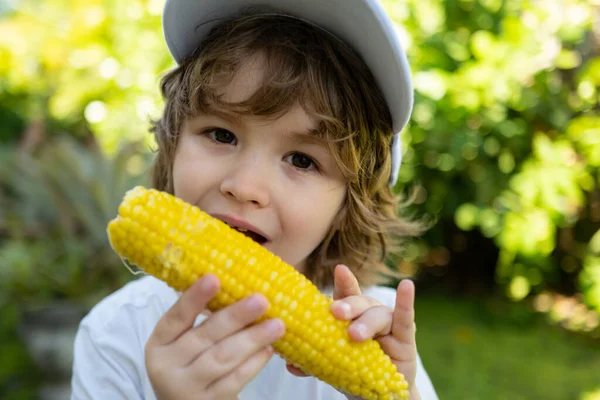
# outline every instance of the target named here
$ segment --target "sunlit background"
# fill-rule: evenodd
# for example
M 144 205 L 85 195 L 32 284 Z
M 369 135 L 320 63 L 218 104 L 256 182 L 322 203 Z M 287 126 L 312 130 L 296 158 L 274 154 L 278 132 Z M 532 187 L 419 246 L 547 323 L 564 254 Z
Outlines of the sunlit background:
M 412 119 L 404 134 L 404 159 L 397 191 L 416 190 L 416 203 L 411 212 L 434 222 L 429 232 L 407 248 L 395 267 L 417 281 L 418 348 L 441 399 L 513 399 L 600 400 L 600 0 L 385 0 L 408 52 L 414 75 L 416 102 Z M 173 66 L 162 37 L 160 22 L 163 0 L 0 0 L 0 399 L 65 399 L 68 395 L 73 334 L 82 315 L 101 298 L 133 278 L 109 248 L 105 228 L 125 190 L 138 183 L 146 184 L 153 146 L 147 123 L 160 114 L 159 76 Z

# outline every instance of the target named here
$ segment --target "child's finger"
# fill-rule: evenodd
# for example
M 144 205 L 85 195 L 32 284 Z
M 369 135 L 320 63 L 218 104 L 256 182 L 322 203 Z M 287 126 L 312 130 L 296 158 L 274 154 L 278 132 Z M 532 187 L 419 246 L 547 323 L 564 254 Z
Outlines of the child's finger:
M 414 283 L 408 279 L 404 279 L 399 284 L 397 289 L 395 309 L 394 308 L 392 323 L 392 336 L 397 340 L 401 342 L 413 344 L 415 343 L 414 303 L 415 289 Z
M 334 287 L 333 298 L 337 300 L 350 296 L 357 296 L 361 295 L 361 291 L 360 286 L 356 278 L 349 268 L 342 264 L 338 264 L 334 270 Z
M 285 332 L 285 325 L 280 319 L 269 319 L 225 338 L 207 350 L 202 354 L 192 363 L 191 368 L 199 372 L 196 376 L 202 376 L 208 384 L 219 380 L 230 373 L 252 356 L 282 337 Z
M 197 316 L 205 309 L 208 303 L 219 290 L 220 283 L 217 277 L 211 274 L 208 274 L 197 280 L 187 291 L 182 294 L 178 300 L 161 318 L 157 324 L 147 344 L 165 345 L 171 343 L 177 339 L 187 331 L 192 328 Z
M 299 377 L 305 377 L 310 376 L 305 373 L 299 368 L 292 365 L 293 364 L 286 363 L 286 368 L 291 374 L 296 376 Z
M 394 361 L 401 362 L 414 362 L 416 359 L 416 345 L 413 343 L 409 343 L 401 342 L 397 340 L 391 335 L 375 338 L 380 344 L 383 351 L 391 357 Z
M 365 296 L 350 296 L 345 298 L 342 300 L 337 300 L 331 303 L 330 309 L 336 318 L 344 320 L 351 320 L 363 314 L 368 309 L 382 304 L 372 298 Z
M 268 300 L 261 294 L 254 294 L 214 313 L 201 324 L 188 332 L 182 345 L 187 351 L 194 349 L 195 351 L 191 352 L 192 358 L 188 358 L 191 363 L 198 353 L 249 325 L 258 319 L 268 309 Z
M 237 398 L 236 395 L 262 370 L 271 358 L 274 352 L 272 348 L 269 346 L 254 354 L 227 375 L 211 384 L 207 389 L 207 393 L 211 394 L 211 398 L 219 399 L 230 398 Z
M 386 306 L 381 305 L 377 306 L 373 306 L 367 310 L 349 326 L 348 331 L 351 338 L 356 341 L 362 341 L 376 337 L 389 334 L 391 330 L 392 318 L 393 310 Z

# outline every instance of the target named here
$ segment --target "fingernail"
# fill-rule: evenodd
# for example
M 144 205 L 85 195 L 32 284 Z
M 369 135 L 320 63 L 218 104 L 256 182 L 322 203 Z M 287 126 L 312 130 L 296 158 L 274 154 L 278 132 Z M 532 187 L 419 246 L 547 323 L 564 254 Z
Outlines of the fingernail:
M 202 291 L 210 291 L 213 289 L 214 283 L 214 278 L 205 277 L 204 276 L 200 285 Z
M 336 301 L 336 305 L 344 318 L 348 318 L 350 314 L 351 310 L 350 305 L 343 301 Z
M 266 322 L 266 328 L 270 335 L 274 337 L 276 337 L 280 335 L 283 331 L 284 327 L 284 325 L 282 321 L 278 319 L 273 319 Z
M 353 329 L 358 337 L 361 339 L 365 339 L 367 335 L 367 329 L 365 325 L 361 323 L 360 323 L 353 325 Z
M 262 309 L 264 305 L 264 302 L 262 298 L 258 295 L 254 294 L 247 298 L 246 305 L 247 310 L 253 312 L 258 311 Z

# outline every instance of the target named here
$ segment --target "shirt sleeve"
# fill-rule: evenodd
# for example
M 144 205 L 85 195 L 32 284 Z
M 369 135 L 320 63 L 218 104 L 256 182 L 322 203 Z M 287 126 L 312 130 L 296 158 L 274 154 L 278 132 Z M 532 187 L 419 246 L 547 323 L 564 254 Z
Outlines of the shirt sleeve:
M 139 346 L 133 346 L 126 338 L 132 334 L 126 330 L 131 327 L 126 323 L 111 332 L 97 331 L 93 329 L 93 325 L 84 320 L 77 333 L 74 344 L 74 355 L 71 400 L 90 400 L 103 399 L 126 400 L 148 399 L 143 394 L 142 385 L 139 378 L 139 363 L 135 361 L 140 359 Z M 121 332 L 124 336 L 115 336 Z

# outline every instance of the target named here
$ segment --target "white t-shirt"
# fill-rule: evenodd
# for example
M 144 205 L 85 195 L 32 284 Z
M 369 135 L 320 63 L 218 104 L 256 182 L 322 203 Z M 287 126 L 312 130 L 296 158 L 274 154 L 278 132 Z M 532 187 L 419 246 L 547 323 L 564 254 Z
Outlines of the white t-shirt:
M 156 398 L 146 372 L 144 358 L 144 347 L 159 319 L 177 300 L 179 294 L 157 278 L 146 276 L 126 285 L 100 302 L 81 322 L 75 341 L 71 400 L 96 399 L 152 400 Z M 346 398 L 329 385 L 312 377 L 296 377 L 287 372 L 284 360 L 275 354 L 265 367 L 239 394 L 239 400 L 341 400 Z M 435 400 L 439 399 L 419 358 L 416 379 L 416 384 L 423 400 Z M 395 290 L 383 287 L 373 287 L 362 293 L 376 299 L 382 303 L 394 307 Z

